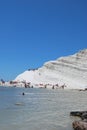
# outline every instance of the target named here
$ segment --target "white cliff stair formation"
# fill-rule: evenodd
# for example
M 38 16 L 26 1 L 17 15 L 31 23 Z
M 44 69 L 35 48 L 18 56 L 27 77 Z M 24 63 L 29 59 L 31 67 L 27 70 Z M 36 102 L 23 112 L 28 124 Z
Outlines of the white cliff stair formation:
M 46 62 L 42 67 L 37 69 L 38 70 L 31 70 L 25 71 L 25 72 L 21 74 L 16 77 L 15 81 L 22 81 L 31 82 L 33 84 L 50 84 L 55 85 L 53 84 L 58 84 L 58 86 L 61 86 L 65 84 L 66 86 L 66 88 L 73 89 L 82 89 L 87 88 L 87 49 L 84 49 L 73 55 L 68 56 L 64 57 L 60 57 L 59 59 L 52 61 Z

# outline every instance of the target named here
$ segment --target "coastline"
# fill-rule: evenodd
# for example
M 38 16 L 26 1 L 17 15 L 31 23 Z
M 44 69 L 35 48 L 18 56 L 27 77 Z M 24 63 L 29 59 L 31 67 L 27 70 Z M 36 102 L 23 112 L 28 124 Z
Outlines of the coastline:
M 15 81 L 17 82 L 11 81 L 7 82 L 3 82 L 5 83 L 0 82 L 0 86 L 7 87 L 12 87 L 25 88 L 38 88 L 51 89 L 56 89 L 69 90 L 74 90 L 83 91 L 87 91 L 87 87 L 75 87 L 77 86 L 73 87 L 68 87 L 64 84 L 59 86 L 58 84 L 41 84 L 43 83 L 39 84 L 29 83 L 23 82 L 19 82 Z

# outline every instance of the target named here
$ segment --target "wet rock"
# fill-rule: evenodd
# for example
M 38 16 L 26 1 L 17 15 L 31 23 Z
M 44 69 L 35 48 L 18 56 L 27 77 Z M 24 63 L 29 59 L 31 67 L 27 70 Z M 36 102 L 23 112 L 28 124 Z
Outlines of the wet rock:
M 74 121 L 72 124 L 72 125 L 74 129 L 75 130 L 87 130 L 87 111 L 73 111 L 75 112 L 70 112 L 70 115 L 73 116 L 77 116 L 81 118 L 81 120 L 79 121 Z
M 72 124 L 72 125 L 74 129 L 75 130 L 87 130 L 87 122 L 83 121 L 74 121 Z
M 82 121 L 83 120 L 87 120 L 87 112 L 84 112 L 81 116 Z
M 85 120 L 85 116 L 87 119 L 87 111 L 73 111 L 75 112 L 70 112 L 70 116 L 77 116 L 81 118 L 81 119 L 84 118 Z

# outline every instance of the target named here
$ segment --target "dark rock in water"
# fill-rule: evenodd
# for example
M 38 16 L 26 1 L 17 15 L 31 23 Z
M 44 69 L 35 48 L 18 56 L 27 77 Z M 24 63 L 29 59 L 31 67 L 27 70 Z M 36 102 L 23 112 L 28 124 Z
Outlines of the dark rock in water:
M 81 118 L 83 120 L 78 121 L 74 121 L 72 124 L 72 125 L 74 129 L 75 130 L 87 130 L 87 111 L 76 111 L 74 112 L 70 112 L 70 115 L 73 116 L 77 116 Z
M 86 119 L 87 121 L 87 112 L 84 112 L 81 117 L 82 120 Z
M 84 113 L 86 117 L 87 111 L 73 111 L 75 112 L 70 112 L 70 116 L 77 116 L 81 118 L 84 116 Z M 82 115 L 83 115 L 83 116 L 82 117 Z
M 72 124 L 72 125 L 74 129 L 75 130 L 87 130 L 87 122 L 81 121 L 74 121 Z

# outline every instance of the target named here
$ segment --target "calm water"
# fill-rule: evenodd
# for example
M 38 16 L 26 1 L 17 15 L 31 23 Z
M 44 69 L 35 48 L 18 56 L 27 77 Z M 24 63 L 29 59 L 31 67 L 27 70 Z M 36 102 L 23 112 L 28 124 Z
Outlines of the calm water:
M 70 111 L 77 110 L 87 110 L 87 92 L 81 92 L 73 90 L 58 90 L 40 89 L 36 89 L 14 88 L 10 88 L 0 87 L 0 130 L 72 130 L 72 121 L 76 119 L 74 118 L 69 116 Z M 22 92 L 26 93 L 25 94 L 23 97 Z

